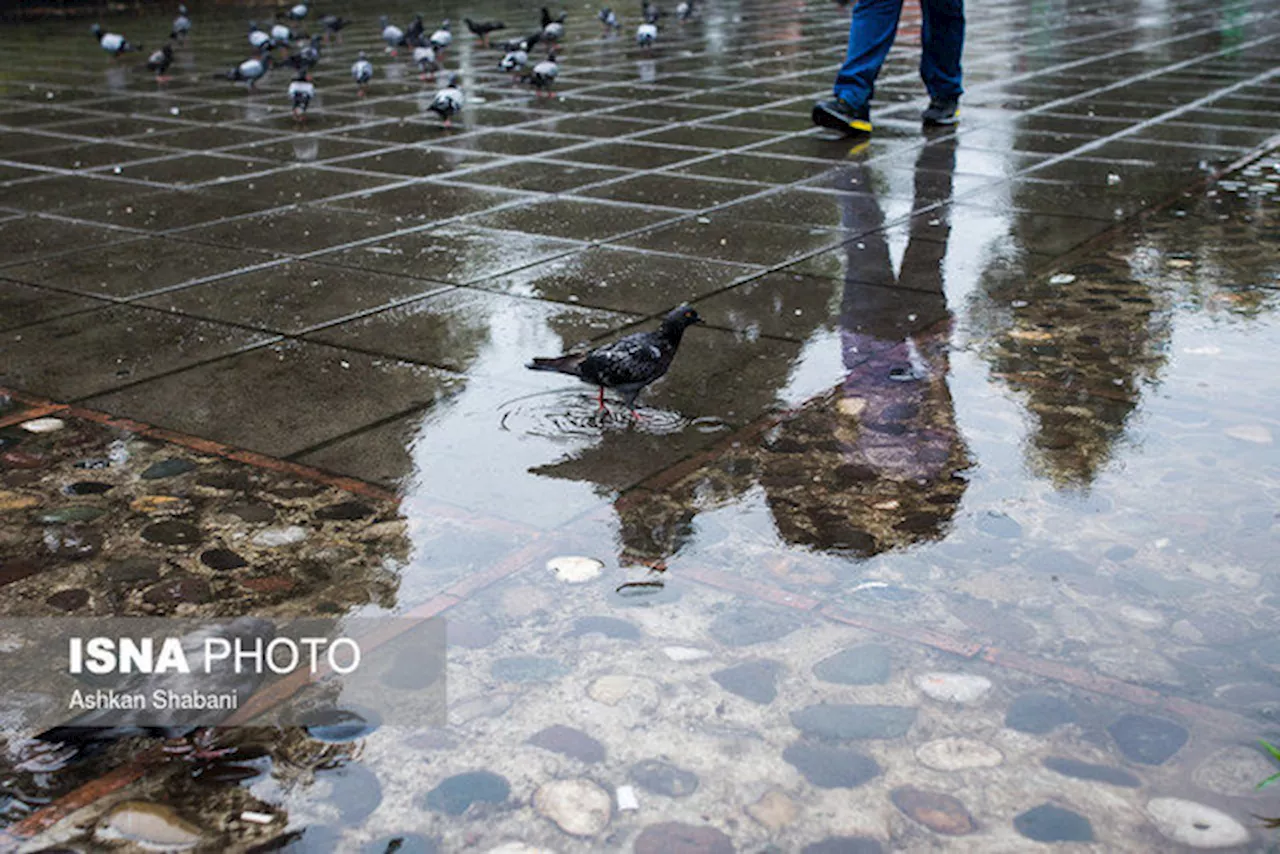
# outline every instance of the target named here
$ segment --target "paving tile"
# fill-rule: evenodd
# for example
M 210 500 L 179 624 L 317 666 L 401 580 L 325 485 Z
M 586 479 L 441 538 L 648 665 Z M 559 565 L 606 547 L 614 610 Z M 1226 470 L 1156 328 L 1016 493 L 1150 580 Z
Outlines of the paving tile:
M 6 268 L 3 274 L 16 280 L 99 297 L 126 299 L 203 278 L 270 261 L 274 256 L 240 247 L 227 248 L 165 238 L 145 238 L 67 254 Z
M 809 229 L 771 223 L 761 223 L 721 217 L 707 222 L 688 220 L 659 228 L 621 240 L 619 244 L 695 257 L 750 264 L 773 265 L 839 242 L 842 238 L 840 233 L 828 230 Z
M 260 214 L 181 231 L 182 238 L 234 247 L 245 246 L 271 252 L 290 254 L 309 253 L 395 231 L 408 226 L 386 217 L 319 207 L 284 207 Z
M 0 204 L 22 210 L 48 213 L 59 212 L 96 201 L 109 203 L 135 196 L 148 191 L 148 186 L 129 182 L 64 175 L 47 175 L 37 179 L 0 187 Z
M 458 380 L 432 369 L 302 341 L 290 341 L 256 349 L 120 391 L 95 397 L 88 403 L 108 411 L 126 411 L 149 423 L 283 458 L 399 412 L 441 401 L 457 390 Z M 217 405 L 192 405 L 188 395 L 194 386 L 202 389 L 202 399 Z M 279 406 L 262 407 L 261 400 L 278 400 Z
M 0 279 L 0 331 L 8 331 L 47 319 L 102 306 L 100 302 L 86 297 L 39 288 L 13 281 Z
M 88 170 L 110 165 L 122 164 L 167 155 L 166 151 L 160 148 L 129 145 L 112 142 L 84 143 L 68 146 L 42 148 L 13 155 L 12 159 L 18 162 L 57 169 L 74 170 Z
M 127 165 L 111 173 L 126 178 L 176 186 L 192 186 L 220 180 L 231 180 L 240 176 L 277 167 L 275 162 L 199 154 L 191 154 L 183 156 L 170 156 L 160 159 Z
M 679 174 L 692 175 L 776 184 L 787 184 L 807 179 L 826 172 L 832 165 L 820 161 L 766 156 L 745 153 L 720 156 L 679 167 L 673 170 Z
M 671 212 L 632 205 L 612 204 L 570 199 L 555 199 L 513 207 L 467 219 L 468 225 L 558 237 L 588 242 L 603 240 L 646 227 L 679 215 Z
M 686 160 L 706 156 L 706 152 L 693 149 L 625 142 L 605 142 L 592 145 L 573 151 L 573 160 L 628 169 L 653 169 L 671 165 Z
M 579 189 L 577 194 L 589 197 L 693 210 L 701 210 L 768 189 L 767 185 L 742 182 L 720 181 L 664 173 L 660 174 L 644 174 L 594 187 Z
M 62 401 L 75 400 L 234 352 L 269 340 L 269 335 L 128 306 L 117 306 L 55 319 L 7 333 L 0 344 L 8 383 L 27 392 Z
M 758 267 L 705 260 L 672 257 L 609 246 L 590 248 L 583 252 L 533 266 L 512 274 L 484 281 L 477 286 L 519 296 L 644 315 L 660 314 L 681 303 L 720 289 L 756 271 Z
M 443 290 L 449 287 L 420 280 L 304 261 L 293 261 L 172 291 L 142 300 L 143 304 L 177 313 L 288 334 L 297 334 L 314 327 Z
M 491 162 L 493 158 L 468 153 L 436 148 L 420 148 L 414 147 L 328 162 L 331 166 L 409 177 L 424 177 L 458 170 L 475 168 Z
M 294 166 L 256 176 L 219 182 L 212 188 L 222 194 L 251 193 L 256 197 L 277 205 L 296 204 L 374 188 L 396 181 L 395 175 L 369 175 L 311 166 Z
M 237 195 L 210 191 L 206 189 L 166 190 L 136 192 L 130 195 L 67 208 L 59 213 L 79 219 L 148 231 L 164 231 L 187 228 L 214 221 L 256 212 L 272 206 L 270 200 L 244 193 Z
M 0 245 L 5 248 L 4 255 L 0 257 L 0 267 L 55 255 L 81 248 L 114 242 L 134 237 L 131 233 L 84 224 L 55 220 L 34 215 L 0 222 Z
M 344 197 L 327 201 L 323 207 L 380 214 L 394 219 L 402 228 L 448 219 L 531 198 L 526 194 L 429 181 L 423 181 Z
M 452 284 L 468 284 L 579 249 L 583 244 L 563 240 L 455 225 L 417 231 L 318 256 L 317 260 L 402 275 L 409 275 Z
M 600 167 L 592 165 L 586 166 L 570 163 L 535 161 L 526 161 L 483 168 L 469 172 L 459 179 L 473 184 L 490 185 L 513 189 L 557 193 L 627 175 L 628 171 Z

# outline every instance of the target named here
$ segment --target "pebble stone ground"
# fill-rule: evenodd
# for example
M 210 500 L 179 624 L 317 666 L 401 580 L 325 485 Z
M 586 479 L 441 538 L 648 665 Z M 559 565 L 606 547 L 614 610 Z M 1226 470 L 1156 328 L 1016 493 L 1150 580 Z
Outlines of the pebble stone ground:
M 729 852 L 1268 850 L 1275 797 L 1254 787 L 1274 770 L 1256 739 L 1275 738 L 1276 684 L 1276 378 L 1265 358 L 1280 336 L 1273 314 L 1280 275 L 1276 159 L 1261 156 L 1205 188 L 1210 173 L 1253 153 L 1273 135 L 1280 12 L 1246 5 L 970 3 L 964 123 L 956 134 L 920 133 L 914 8 L 876 93 L 877 136 L 865 147 L 818 138 L 805 122 L 840 56 L 846 10 L 827 4 L 712 3 L 686 25 L 669 19 L 652 54 L 600 34 L 591 9 L 571 9 L 558 99 L 540 100 L 509 84 L 459 28 L 452 57 L 472 102 L 455 131 L 437 127 L 412 69 L 379 53 L 374 17 L 364 8 L 315 73 L 320 96 L 304 128 L 293 126 L 277 72 L 253 95 L 208 75 L 244 57 L 243 9 L 196 7 L 196 30 L 167 85 L 100 53 L 78 22 L 5 25 L 0 44 L 15 70 L 0 86 L 0 318 L 1 609 L 7 614 L 410 613 L 449 621 L 448 725 L 423 730 L 371 726 L 339 744 L 302 730 L 231 732 L 239 752 L 207 769 L 171 762 L 112 777 L 142 761 L 133 741 L 89 762 L 38 775 L 14 765 L 19 729 L 8 723 L 4 817 L 25 849 Z M 686 298 L 705 316 L 639 423 L 591 418 L 590 391 L 522 371 L 525 358 L 629 331 Z M 380 73 L 363 99 L 345 74 L 357 49 L 372 53 Z M 108 19 L 145 43 L 165 32 L 167 15 Z M 464 12 L 532 22 L 534 10 L 496 5 Z

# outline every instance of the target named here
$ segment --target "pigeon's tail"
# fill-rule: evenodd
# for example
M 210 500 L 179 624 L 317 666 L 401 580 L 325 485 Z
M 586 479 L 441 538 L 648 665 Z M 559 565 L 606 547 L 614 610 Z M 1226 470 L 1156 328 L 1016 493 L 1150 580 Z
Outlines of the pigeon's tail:
M 530 370 L 554 372 L 566 374 L 573 376 L 580 376 L 580 366 L 586 354 L 572 354 L 551 358 L 535 358 L 525 366 Z

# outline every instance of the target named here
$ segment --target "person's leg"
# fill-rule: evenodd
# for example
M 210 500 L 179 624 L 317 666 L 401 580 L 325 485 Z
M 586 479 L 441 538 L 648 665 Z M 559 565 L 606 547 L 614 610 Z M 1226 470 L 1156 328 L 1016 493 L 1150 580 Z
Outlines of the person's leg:
M 863 108 L 870 99 L 875 80 L 893 43 L 898 25 L 903 0 L 859 0 L 852 13 L 846 60 L 838 72 L 834 86 L 834 95 L 855 108 Z
M 965 26 L 963 0 L 921 0 L 923 17 L 922 30 L 923 46 L 920 65 L 920 73 L 933 102 L 957 102 L 963 92 L 961 63 Z

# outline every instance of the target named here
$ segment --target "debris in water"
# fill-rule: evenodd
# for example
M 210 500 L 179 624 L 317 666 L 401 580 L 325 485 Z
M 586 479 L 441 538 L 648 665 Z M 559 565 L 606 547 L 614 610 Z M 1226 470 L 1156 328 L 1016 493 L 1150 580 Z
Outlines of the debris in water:
M 601 561 L 589 557 L 579 556 L 560 556 L 548 560 L 546 566 L 560 581 L 572 584 L 579 584 L 588 582 L 597 578 L 601 575 L 604 565 Z
M 1055 285 L 1063 285 L 1072 283 L 1076 280 L 1076 276 L 1069 273 L 1057 273 L 1049 278 L 1049 283 Z

